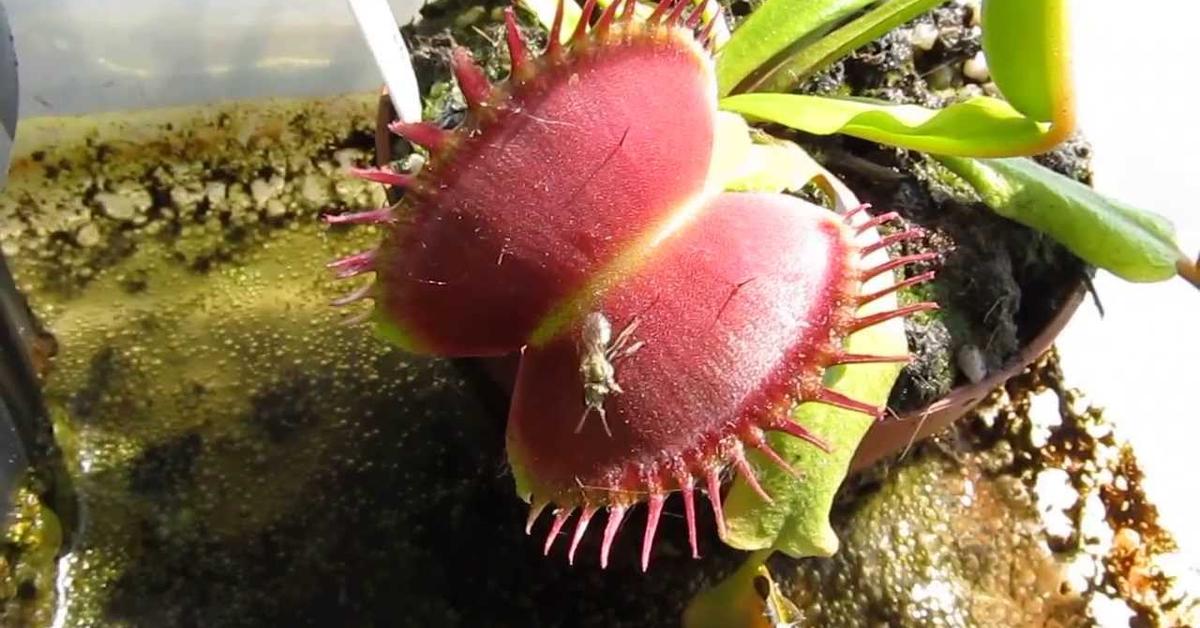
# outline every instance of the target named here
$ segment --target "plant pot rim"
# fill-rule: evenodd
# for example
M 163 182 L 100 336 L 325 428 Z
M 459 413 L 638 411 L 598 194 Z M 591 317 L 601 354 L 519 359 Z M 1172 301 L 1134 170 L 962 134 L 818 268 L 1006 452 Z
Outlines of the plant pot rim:
M 969 413 L 993 391 L 1023 371 L 1048 351 L 1077 311 L 1087 293 L 1087 283 L 1081 279 L 1064 292 L 1065 297 L 1054 314 L 1038 333 L 1001 367 L 980 381 L 955 387 L 943 397 L 921 408 L 905 413 L 897 418 L 880 422 L 871 428 L 859 445 L 850 467 L 851 472 L 863 470 L 886 456 L 908 448 L 914 444 L 943 430 Z

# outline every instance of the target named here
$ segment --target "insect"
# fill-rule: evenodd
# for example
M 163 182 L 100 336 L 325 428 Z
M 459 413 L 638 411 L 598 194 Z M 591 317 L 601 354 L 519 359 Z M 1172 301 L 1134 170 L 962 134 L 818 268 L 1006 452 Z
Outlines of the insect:
M 581 351 L 580 373 L 583 384 L 585 410 L 575 429 L 575 433 L 581 432 L 589 415 L 594 411 L 598 413 L 606 433 L 610 438 L 612 434 L 606 419 L 606 412 L 603 405 L 608 394 L 622 394 L 623 390 L 615 379 L 615 363 L 634 354 L 645 345 L 644 340 L 629 344 L 639 323 L 635 317 L 613 340 L 612 335 L 612 325 L 602 312 L 592 312 L 585 317 L 581 332 Z

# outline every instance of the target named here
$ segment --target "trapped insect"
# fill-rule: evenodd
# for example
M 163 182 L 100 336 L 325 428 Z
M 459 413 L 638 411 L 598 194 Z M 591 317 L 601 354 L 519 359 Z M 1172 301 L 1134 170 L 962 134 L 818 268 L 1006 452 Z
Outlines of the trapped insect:
M 597 411 L 607 436 L 612 436 L 603 405 L 607 395 L 624 393 L 615 378 L 615 363 L 634 354 L 644 346 L 644 340 L 629 344 L 639 323 L 635 317 L 613 340 L 611 323 L 601 312 L 592 312 L 585 318 L 581 332 L 581 351 L 580 373 L 583 384 L 585 410 L 575 429 L 575 433 L 580 433 L 592 411 Z

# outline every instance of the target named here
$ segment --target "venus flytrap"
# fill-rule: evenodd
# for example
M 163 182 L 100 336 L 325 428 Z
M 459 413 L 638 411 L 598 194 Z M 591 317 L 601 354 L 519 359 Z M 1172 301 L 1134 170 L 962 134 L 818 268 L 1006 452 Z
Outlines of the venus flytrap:
M 506 14 L 511 76 L 492 86 L 464 49 L 453 51 L 452 68 L 469 110 L 463 123 L 451 131 L 416 122 L 396 123 L 391 130 L 431 152 L 419 174 L 368 168 L 354 174 L 405 190 L 398 206 L 329 217 L 329 223 L 373 223 L 385 233 L 380 247 L 330 264 L 342 278 L 373 272 L 376 280 L 340 302 L 370 299 L 384 336 L 411 351 L 468 358 L 522 351 L 508 420 L 507 449 L 519 495 L 530 503 L 529 529 L 549 518 L 543 549 L 548 552 L 572 522 L 566 554 L 572 563 L 595 515 L 606 514 L 598 561 L 605 567 L 627 511 L 646 504 L 639 562 L 647 569 L 667 497 L 681 495 L 692 556 L 700 556 L 695 495 L 706 494 L 721 537 L 731 542 L 747 533 L 727 527 L 722 495 L 729 475 L 738 476 L 771 511 L 795 551 L 829 550 L 828 504 L 858 440 L 875 419 L 908 350 L 900 318 L 937 307 L 931 303 L 896 304 L 893 271 L 934 255 L 890 257 L 887 244 L 921 235 L 910 229 L 881 240 L 874 228 L 894 218 L 847 206 L 836 212 L 776 191 L 798 188 L 820 170 L 797 146 L 751 130 L 740 117 L 718 111 L 713 49 L 719 32 L 707 6 L 666 0 L 647 13 L 633 0 L 603 4 L 588 0 L 574 24 L 561 4 L 551 19 L 547 48 L 538 56 L 526 49 L 512 9 Z M 755 479 L 766 476 L 761 461 L 805 482 L 771 480 L 769 493 Z M 729 495 L 734 512 L 756 513 L 735 491 Z M 839 409 L 806 417 L 791 414 L 796 406 Z M 775 537 L 770 523 L 757 532 Z
M 693 556 L 699 555 L 694 494 L 706 492 L 723 541 L 740 548 L 800 556 L 831 554 L 838 546 L 827 516 L 856 447 L 883 407 L 909 352 L 901 318 L 936 306 L 922 302 L 901 306 L 895 292 L 931 278 L 932 270 L 897 280 L 894 269 L 935 261 L 935 253 L 890 257 L 888 245 L 921 235 L 910 229 L 882 238 L 876 230 L 896 215 L 867 213 L 851 192 L 795 144 L 748 125 L 767 121 L 812 134 L 845 134 L 930 154 L 971 183 L 993 210 L 1057 237 L 1090 262 L 1141 280 L 1161 280 L 1186 267 L 1163 223 L 1062 183 L 1067 180 L 1025 160 L 976 161 L 1042 152 L 1067 136 L 1075 125 L 1065 57 L 1065 18 L 1060 1 L 990 0 L 983 5 L 985 48 L 999 89 L 1013 99 L 979 97 L 938 110 L 884 102 L 787 93 L 798 81 L 938 3 L 928 0 L 768 0 L 726 40 L 715 4 L 675 0 L 645 6 L 633 0 L 550 5 L 542 0 L 520 0 L 550 32 L 546 50 L 536 57 L 525 48 L 512 10 L 507 14 L 512 76 L 493 87 L 461 49 L 454 54 L 453 69 L 469 108 L 466 121 L 452 132 L 423 123 L 395 124 L 394 131 L 431 151 L 431 161 L 416 175 L 375 169 L 359 175 L 407 190 L 398 207 L 329 219 L 335 223 L 374 222 L 387 233 L 380 249 L 333 263 L 343 277 L 374 271 L 377 282 L 353 296 L 375 300 L 375 316 L 386 336 L 409 350 L 452 356 L 488 356 L 523 351 L 508 423 L 508 451 L 519 495 L 531 504 L 529 530 L 549 515 L 544 552 L 565 532 L 571 562 L 595 515 L 606 512 L 599 563 L 606 566 L 627 512 L 645 503 L 640 563 L 647 568 L 667 497 L 681 495 Z M 586 362 L 598 353 L 585 325 L 597 316 L 624 331 L 634 352 Z M 834 212 L 788 195 L 814 182 L 838 205 Z M 1112 247 L 1098 251 L 1077 242 L 1099 232 Z M 1043 200 L 1063 189 L 1062 215 L 1047 210 Z M 1015 48 L 1018 28 L 1038 41 Z M 580 423 L 591 411 L 606 420 Z

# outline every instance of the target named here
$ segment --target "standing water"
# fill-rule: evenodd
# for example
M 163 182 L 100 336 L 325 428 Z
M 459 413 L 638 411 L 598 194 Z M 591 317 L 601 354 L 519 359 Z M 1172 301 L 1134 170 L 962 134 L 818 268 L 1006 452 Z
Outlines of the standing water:
M 342 176 L 347 166 L 369 159 L 374 97 L 356 96 L 321 101 L 256 103 L 25 123 L 0 208 L 4 252 L 42 324 L 53 332 L 57 353 L 43 383 L 54 429 L 81 508 L 57 563 L 53 514 L 26 503 L 27 532 L 8 557 L 14 564 L 5 614 L 35 625 L 194 625 L 272 624 L 302 617 L 356 617 L 347 607 L 384 593 L 357 591 L 375 561 L 397 565 L 414 583 L 396 588 L 409 591 L 429 573 L 437 543 L 419 541 L 432 532 L 421 511 L 446 512 L 475 489 L 467 477 L 499 474 L 481 464 L 480 446 L 499 456 L 496 426 L 470 420 L 481 411 L 449 363 L 408 358 L 373 337 L 368 326 L 342 324 L 347 311 L 328 307 L 341 290 L 324 271 L 324 261 L 363 246 L 371 232 L 327 230 L 317 222 L 321 210 L 382 204 L 381 187 Z

